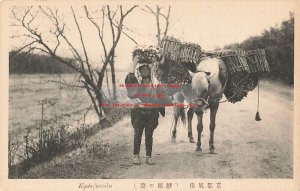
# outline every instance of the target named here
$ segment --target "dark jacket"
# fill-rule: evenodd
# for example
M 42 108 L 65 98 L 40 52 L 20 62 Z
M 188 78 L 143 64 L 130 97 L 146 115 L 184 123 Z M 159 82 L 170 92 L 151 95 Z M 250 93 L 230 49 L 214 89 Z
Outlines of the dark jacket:
M 144 87 L 143 84 L 140 84 L 134 73 L 128 73 L 125 79 L 125 83 L 127 91 L 127 96 L 132 99 L 136 98 L 140 99 L 142 103 L 153 104 L 158 104 L 161 106 L 159 107 L 149 107 L 141 108 L 146 110 L 153 109 L 154 109 L 160 112 L 162 116 L 165 116 L 165 109 L 163 105 L 165 103 L 171 101 L 167 98 L 163 97 L 155 97 L 164 93 L 158 88 L 150 87 L 148 86 Z

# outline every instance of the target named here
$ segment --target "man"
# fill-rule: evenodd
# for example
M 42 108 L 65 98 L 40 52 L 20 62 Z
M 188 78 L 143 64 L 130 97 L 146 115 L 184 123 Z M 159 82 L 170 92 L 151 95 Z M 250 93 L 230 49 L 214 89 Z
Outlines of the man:
M 164 107 L 143 107 L 135 106 L 131 111 L 131 122 L 134 129 L 134 149 L 133 153 L 134 155 L 133 159 L 133 163 L 137 165 L 142 164 L 139 155 L 142 135 L 145 128 L 145 139 L 146 153 L 147 157 L 145 162 L 150 165 L 154 165 L 155 163 L 152 159 L 153 132 L 158 125 L 159 112 L 164 117 L 165 113 Z M 137 54 L 133 59 L 130 67 L 128 75 L 126 77 L 125 82 L 127 89 L 128 97 L 132 99 L 137 99 L 143 103 L 159 103 L 163 100 L 157 100 L 159 99 L 153 95 L 157 92 L 157 89 L 153 87 L 136 87 L 128 86 L 128 84 L 153 84 L 151 65 L 148 64 L 138 63 L 139 57 Z M 142 78 L 139 83 L 139 79 L 135 76 L 136 66 L 139 65 L 137 70 Z

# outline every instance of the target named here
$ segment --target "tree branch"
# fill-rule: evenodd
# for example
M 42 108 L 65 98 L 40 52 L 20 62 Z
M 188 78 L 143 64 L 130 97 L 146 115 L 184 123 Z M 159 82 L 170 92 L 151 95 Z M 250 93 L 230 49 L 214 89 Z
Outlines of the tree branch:
M 159 44 L 161 39 L 161 35 L 163 34 L 163 37 L 166 37 L 167 34 L 169 29 L 169 21 L 171 6 L 168 7 L 168 10 L 166 15 L 161 12 L 162 7 L 156 6 L 156 12 L 150 7 L 148 5 L 144 6 L 149 10 L 146 10 L 142 8 L 141 9 L 146 12 L 155 16 L 156 20 L 157 29 L 157 33 L 156 35 L 158 43 Z M 161 16 L 165 19 L 166 23 L 165 25 L 164 32 L 162 34 L 161 30 L 160 16 Z
M 88 56 L 87 54 L 85 45 L 83 39 L 82 33 L 79 25 L 74 11 L 72 5 L 71 8 L 74 20 L 76 24 L 80 37 L 80 39 L 84 53 L 85 54 L 86 62 L 88 68 L 89 74 L 91 79 L 93 80 L 93 76 L 91 70 L 89 61 Z
M 152 8 L 150 8 L 147 4 L 146 7 L 149 11 L 146 11 L 147 10 L 141 9 L 143 10 L 149 13 L 153 13 L 151 14 L 156 15 L 156 11 L 155 13 Z
M 99 80 L 103 80 L 104 73 L 107 66 L 111 59 L 111 58 L 114 54 L 115 49 L 118 43 L 122 33 L 122 29 L 124 18 L 137 6 L 134 6 L 126 12 L 127 14 L 123 14 L 122 9 L 122 7 L 120 7 L 121 16 L 120 17 L 118 27 L 117 25 L 118 31 L 117 36 L 115 37 L 111 48 L 103 64 L 103 66 L 101 70 L 98 74 L 102 79 Z M 108 12 L 108 17 L 110 21 L 111 26 L 113 29 L 113 22 L 110 16 L 110 11 L 109 11 Z M 109 10 L 109 5 L 108 7 L 107 5 L 108 9 Z M 101 83 L 102 85 L 102 82 Z
M 138 44 L 134 38 L 130 36 L 125 32 L 122 30 L 122 33 L 128 38 L 136 44 Z M 117 29 L 118 25 L 117 24 L 113 23 L 113 24 Z
M 90 17 L 88 10 L 86 6 L 84 6 L 87 18 L 88 18 L 97 29 L 98 33 L 98 36 L 101 42 L 103 49 L 105 57 L 107 56 L 107 52 L 103 37 L 103 33 L 104 21 L 104 16 L 103 14 L 102 30 L 101 30 L 99 25 Z M 102 11 L 104 11 L 103 9 Z M 104 15 L 104 12 L 103 13 Z
M 164 34 L 163 38 L 164 36 L 164 39 L 167 35 L 167 34 L 169 27 L 169 19 L 171 6 L 169 6 L 168 9 L 167 16 L 166 16 L 162 14 L 164 17 L 166 21 L 165 29 Z
M 72 85 L 64 82 L 53 80 L 47 80 L 47 82 L 49 82 L 61 84 L 68 87 L 81 88 L 85 88 L 85 86 L 76 85 Z
M 115 33 L 113 25 L 113 20 L 111 16 L 111 13 L 109 5 L 107 5 L 108 17 L 109 21 L 112 34 L 113 43 L 114 45 L 115 37 Z M 122 18 L 122 15 L 121 16 Z
M 137 5 L 135 5 L 132 7 L 127 11 L 125 13 L 123 16 L 124 18 L 137 7 L 139 6 Z
M 39 42 L 37 41 L 33 41 L 29 43 L 22 47 L 16 51 L 14 51 L 14 53 L 10 56 L 13 56 L 17 54 L 26 48 L 34 44 L 35 43 Z

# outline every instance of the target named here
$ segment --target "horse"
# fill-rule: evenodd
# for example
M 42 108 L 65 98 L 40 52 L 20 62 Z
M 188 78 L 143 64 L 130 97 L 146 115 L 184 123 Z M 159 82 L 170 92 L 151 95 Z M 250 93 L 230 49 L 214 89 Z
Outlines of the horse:
M 226 66 L 224 62 L 218 58 L 214 58 L 209 57 L 202 59 L 196 67 L 196 71 L 192 72 L 188 70 L 189 74 L 192 78 L 191 83 L 183 86 L 181 90 L 177 92 L 173 95 L 174 103 L 178 103 L 183 104 L 184 100 L 190 105 L 187 112 L 188 122 L 188 132 L 189 142 L 193 143 L 195 142 L 193 137 L 192 128 L 192 121 L 194 113 L 196 113 L 198 121 L 197 128 L 198 133 L 197 142 L 196 152 L 201 155 L 202 154 L 201 143 L 201 134 L 203 130 L 203 126 L 202 121 L 204 110 L 209 109 L 210 111 L 210 122 L 209 129 L 210 127 L 209 150 L 211 154 L 215 153 L 214 140 L 214 133 L 216 126 L 216 116 L 219 106 L 219 102 L 225 89 L 228 77 Z M 185 108 L 179 107 L 175 104 L 173 108 L 173 119 L 171 141 L 176 143 L 176 131 L 177 123 L 180 116 L 185 126 Z

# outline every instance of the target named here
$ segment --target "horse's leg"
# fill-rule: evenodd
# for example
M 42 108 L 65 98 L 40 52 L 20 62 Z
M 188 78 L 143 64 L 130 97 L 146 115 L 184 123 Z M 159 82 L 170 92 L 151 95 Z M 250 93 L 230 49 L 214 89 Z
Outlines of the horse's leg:
M 188 135 L 190 143 L 194 143 L 195 142 L 193 137 L 192 130 L 192 122 L 194 111 L 194 109 L 193 108 L 189 108 L 188 113 L 187 111 L 188 121 Z
M 202 154 L 201 143 L 201 136 L 203 129 L 203 125 L 202 121 L 203 115 L 203 111 L 199 110 L 196 110 L 195 112 L 197 115 L 198 122 L 197 127 L 198 135 L 197 146 L 196 151 L 197 155 L 201 155 Z
M 215 154 L 214 141 L 214 132 L 216 124 L 215 125 L 216 115 L 218 110 L 219 104 L 219 102 L 213 102 L 209 104 L 210 110 L 210 134 L 209 145 L 209 149 L 211 154 Z
M 172 131 L 171 142 L 176 142 L 176 131 L 177 133 L 176 129 L 178 121 L 178 120 L 180 113 L 180 108 L 175 106 L 173 108 L 173 118 L 172 127 Z
M 221 61 L 219 64 L 219 78 L 223 88 L 224 87 L 225 87 L 228 76 L 226 67 L 225 63 Z
M 173 128 L 172 133 L 171 140 L 172 142 L 176 142 L 176 132 L 178 131 L 176 131 L 178 120 L 179 117 L 181 112 L 180 112 L 182 108 L 181 108 L 177 106 L 173 106 L 173 117 L 172 130 Z M 180 92 L 178 92 L 173 95 L 174 100 L 177 104 L 182 103 L 183 103 L 184 99 L 184 97 L 182 93 Z

